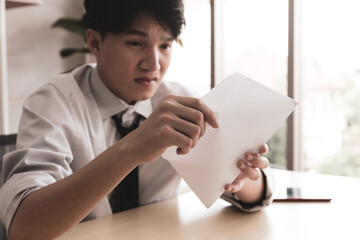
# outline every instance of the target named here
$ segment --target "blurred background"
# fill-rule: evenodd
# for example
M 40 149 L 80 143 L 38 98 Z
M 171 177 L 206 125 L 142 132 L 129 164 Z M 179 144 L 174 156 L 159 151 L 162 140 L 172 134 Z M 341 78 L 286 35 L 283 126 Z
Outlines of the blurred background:
M 185 12 L 187 24 L 181 37 L 183 48 L 178 43 L 174 47 L 173 60 L 165 79 L 179 82 L 195 90 L 200 95 L 204 95 L 217 83 L 227 76 L 235 72 L 239 72 L 287 96 L 289 84 L 294 86 L 297 93 L 295 100 L 299 102 L 295 126 L 284 124 L 269 141 L 270 150 L 268 157 L 275 167 L 330 174 L 360 177 L 360 13 L 360 0 L 304 0 L 300 1 L 278 0 L 269 1 L 265 0 L 185 0 Z M 60 50 L 69 47 L 84 47 L 83 37 L 63 29 L 50 27 L 61 17 L 80 19 L 83 13 L 83 0 L 62 1 L 58 0 L 44 0 L 40 5 L 6 9 L 6 25 L 9 115 L 9 132 L 16 134 L 23 101 L 30 94 L 57 74 L 68 70 L 80 64 L 94 60 L 88 54 L 78 53 L 64 58 L 59 55 Z M 295 79 L 289 77 L 289 51 L 296 52 L 296 61 L 290 62 L 296 73 Z M 289 131 L 296 128 L 295 133 L 290 136 L 296 144 L 289 144 Z M 291 146 L 296 153 L 294 159 L 289 153 Z M 291 36 L 292 27 L 296 28 L 295 34 Z M 294 48 L 288 49 L 292 43 Z

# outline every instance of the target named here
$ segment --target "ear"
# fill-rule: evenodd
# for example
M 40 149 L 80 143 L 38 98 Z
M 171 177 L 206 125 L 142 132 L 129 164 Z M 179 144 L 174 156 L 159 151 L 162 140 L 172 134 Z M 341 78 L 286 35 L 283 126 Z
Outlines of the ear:
M 100 52 L 100 48 L 102 40 L 101 35 L 99 32 L 92 29 L 88 29 L 86 32 L 86 41 L 89 49 L 91 53 L 95 55 L 98 59 Z

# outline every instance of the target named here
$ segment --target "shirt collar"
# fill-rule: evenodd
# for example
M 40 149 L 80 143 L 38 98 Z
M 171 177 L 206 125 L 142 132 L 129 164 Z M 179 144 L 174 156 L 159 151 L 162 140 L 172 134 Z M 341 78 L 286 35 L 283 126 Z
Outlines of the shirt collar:
M 134 108 L 134 111 L 139 114 L 146 118 L 150 116 L 152 109 L 151 99 L 146 100 L 137 102 L 133 105 L 126 104 L 126 102 L 119 98 L 104 84 L 99 75 L 96 66 L 92 72 L 90 78 L 90 84 L 96 101 L 99 107 L 99 109 L 102 119 L 110 118 L 112 115 L 117 114 L 129 108 Z

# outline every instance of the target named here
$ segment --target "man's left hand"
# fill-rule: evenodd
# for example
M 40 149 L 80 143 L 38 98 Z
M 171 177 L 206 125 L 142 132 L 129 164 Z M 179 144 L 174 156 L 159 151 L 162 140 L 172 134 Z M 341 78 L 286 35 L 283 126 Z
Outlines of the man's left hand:
M 258 153 L 252 153 L 248 152 L 244 154 L 244 157 L 237 162 L 237 167 L 240 171 L 239 175 L 235 179 L 231 184 L 225 184 L 225 191 L 232 193 L 238 192 L 242 189 L 244 184 L 244 180 L 247 178 L 254 181 L 258 180 L 261 176 L 260 169 L 266 169 L 269 165 L 269 160 L 265 157 L 261 155 L 267 154 L 268 148 L 267 144 L 263 144 L 260 148 Z

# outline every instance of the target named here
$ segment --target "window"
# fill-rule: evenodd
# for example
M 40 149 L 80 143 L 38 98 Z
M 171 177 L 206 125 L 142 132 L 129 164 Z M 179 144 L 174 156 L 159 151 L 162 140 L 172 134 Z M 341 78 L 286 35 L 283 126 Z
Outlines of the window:
M 219 16 L 221 19 L 223 28 L 220 27 L 222 37 L 222 41 L 220 41 L 222 53 L 221 69 L 222 75 L 221 79 L 235 72 L 238 72 L 273 89 L 286 95 L 287 93 L 287 60 L 288 46 L 287 42 L 288 30 L 288 0 L 254 0 L 250 1 L 244 0 L 223 0 L 222 11 Z M 271 150 L 268 157 L 271 162 L 282 166 L 286 166 L 286 123 L 273 136 L 268 143 Z
M 360 2 L 356 0 L 335 0 L 331 1 L 321 0 L 304 0 L 302 12 L 303 26 L 302 31 L 303 35 L 302 42 L 302 93 L 303 157 L 305 170 L 311 169 L 322 173 L 360 177 L 360 30 L 360 17 L 358 13 L 360 8 Z
M 196 92 L 201 96 L 207 93 L 210 89 L 210 60 L 211 48 L 210 46 L 211 42 L 210 33 L 211 27 L 210 20 L 211 22 L 210 13 L 210 2 L 207 0 L 184 0 L 185 8 L 186 27 L 180 37 L 183 47 L 178 44 L 174 44 L 172 61 L 168 71 L 164 79 L 178 82 L 188 87 Z
M 294 132 L 300 133 L 295 140 L 299 143 L 294 151 L 299 157 L 300 164 L 293 164 L 296 160 L 285 157 L 288 149 L 287 126 L 283 125 L 268 142 L 271 150 L 268 156 L 271 162 L 281 166 L 294 166 L 298 170 L 312 170 L 323 173 L 352 176 L 360 176 L 360 30 L 360 16 L 358 12 L 360 5 L 359 0 L 272 0 L 185 0 L 187 26 L 181 37 L 185 47 L 176 46 L 173 63 L 168 75 L 169 79 L 176 80 L 194 89 L 202 95 L 209 91 L 211 72 L 215 72 L 217 81 L 222 79 L 235 72 L 239 72 L 283 94 L 287 94 L 288 82 L 288 67 L 296 69 L 296 77 L 289 80 L 300 96 L 299 122 L 295 122 Z M 288 9 L 294 5 L 296 33 L 294 37 L 295 44 L 289 40 L 289 26 L 292 22 L 293 12 Z M 288 66 L 289 45 L 293 46 L 298 58 Z M 214 21 L 214 34 L 215 44 L 211 47 L 211 20 L 212 16 Z M 215 52 L 214 69 L 211 69 L 211 49 Z M 211 6 L 215 10 L 215 14 L 211 16 Z M 295 83 L 298 79 L 300 84 Z

